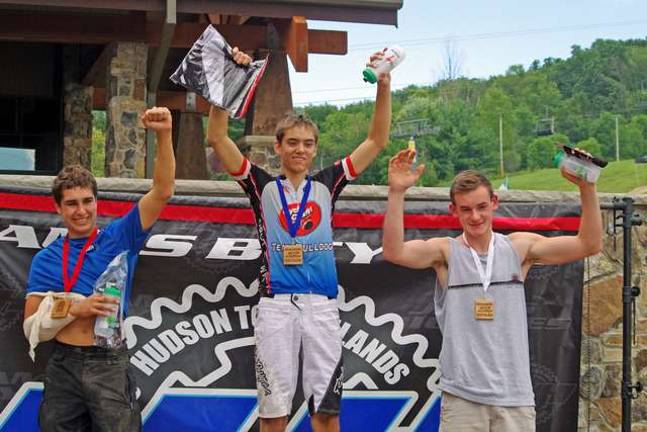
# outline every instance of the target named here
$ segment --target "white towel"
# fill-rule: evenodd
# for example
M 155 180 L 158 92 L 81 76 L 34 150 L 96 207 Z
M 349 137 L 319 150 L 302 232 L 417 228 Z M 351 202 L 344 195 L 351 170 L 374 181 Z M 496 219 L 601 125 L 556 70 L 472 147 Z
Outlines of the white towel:
M 37 311 L 23 322 L 23 331 L 30 345 L 29 354 L 33 362 L 35 359 L 35 348 L 39 343 L 53 339 L 60 330 L 77 318 L 69 315 L 67 317 L 57 319 L 51 317 L 51 311 L 55 297 L 66 297 L 73 301 L 85 300 L 85 296 L 75 293 L 65 293 L 49 291 L 42 293 L 38 292 L 30 293 L 29 296 L 39 296 L 43 298 Z

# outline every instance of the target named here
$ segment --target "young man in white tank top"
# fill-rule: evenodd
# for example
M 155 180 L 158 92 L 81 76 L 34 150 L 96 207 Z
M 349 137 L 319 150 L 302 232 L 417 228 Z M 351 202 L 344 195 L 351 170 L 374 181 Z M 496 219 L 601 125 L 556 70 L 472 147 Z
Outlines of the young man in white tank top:
M 510 432 L 535 430 L 534 396 L 530 379 L 526 310 L 523 283 L 531 266 L 535 264 L 562 264 L 576 261 L 598 253 L 602 247 L 602 221 L 595 186 L 563 171 L 562 176 L 579 188 L 581 200 L 581 220 L 577 235 L 550 237 L 528 232 L 515 232 L 506 236 L 492 232 L 493 215 L 498 206 L 498 200 L 488 179 L 477 171 L 463 171 L 456 176 L 450 190 L 450 213 L 458 218 L 463 232 L 455 238 L 434 238 L 404 242 L 403 235 L 404 198 L 406 190 L 417 182 L 424 169 L 424 165 L 411 170 L 415 151 L 403 150 L 389 161 L 389 195 L 383 235 L 383 254 L 386 259 L 396 264 L 415 269 L 433 268 L 436 273 L 435 312 L 443 337 L 440 359 L 442 400 L 441 431 L 484 431 Z

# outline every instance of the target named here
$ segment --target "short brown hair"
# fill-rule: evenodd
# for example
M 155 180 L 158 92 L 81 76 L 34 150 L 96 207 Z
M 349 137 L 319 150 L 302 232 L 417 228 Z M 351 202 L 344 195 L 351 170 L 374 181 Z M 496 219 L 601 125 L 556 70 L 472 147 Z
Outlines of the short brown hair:
M 479 186 L 484 186 L 489 190 L 490 199 L 493 195 L 493 190 L 492 185 L 488 178 L 480 172 L 473 170 L 465 170 L 457 174 L 454 179 L 450 188 L 450 196 L 451 202 L 455 204 L 455 194 L 470 192 L 476 190 Z
M 281 143 L 287 129 L 300 126 L 310 129 L 313 133 L 315 138 L 315 143 L 318 142 L 318 137 L 319 131 L 317 126 L 306 114 L 298 114 L 294 112 L 289 112 L 279 121 L 276 127 L 275 135 L 278 142 Z
M 77 187 L 84 188 L 91 188 L 95 199 L 97 196 L 97 183 L 90 171 L 80 165 L 68 165 L 63 168 L 54 179 L 52 187 L 52 193 L 56 203 L 60 205 L 62 199 L 63 191 Z

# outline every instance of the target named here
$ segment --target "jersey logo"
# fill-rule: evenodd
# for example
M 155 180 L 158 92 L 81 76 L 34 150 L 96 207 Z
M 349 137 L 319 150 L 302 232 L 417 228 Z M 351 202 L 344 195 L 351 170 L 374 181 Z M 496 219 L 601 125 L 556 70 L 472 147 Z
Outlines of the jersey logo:
M 300 225 L 297 231 L 297 236 L 300 237 L 308 235 L 315 231 L 321 223 L 322 212 L 320 207 L 315 201 L 308 201 L 302 217 Z M 299 203 L 291 203 L 288 206 L 293 222 L 296 218 L 299 206 Z M 281 210 L 279 213 L 279 218 L 281 226 L 288 233 L 287 223 L 284 212 Z

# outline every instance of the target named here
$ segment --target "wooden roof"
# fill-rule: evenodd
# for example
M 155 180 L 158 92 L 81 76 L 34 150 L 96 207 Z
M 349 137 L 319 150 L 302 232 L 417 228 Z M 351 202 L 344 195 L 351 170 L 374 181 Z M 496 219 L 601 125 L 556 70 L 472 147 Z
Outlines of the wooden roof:
M 293 16 L 302 16 L 308 19 L 397 25 L 397 11 L 401 8 L 403 0 L 240 0 L 176 0 L 178 13 L 195 14 L 219 14 L 276 18 L 289 18 Z M 140 11 L 145 12 L 163 12 L 166 4 L 166 0 L 100 0 L 0 0 L 0 8 L 7 7 L 35 11 L 73 11 L 79 14 L 91 14 L 99 11 L 114 12 Z

